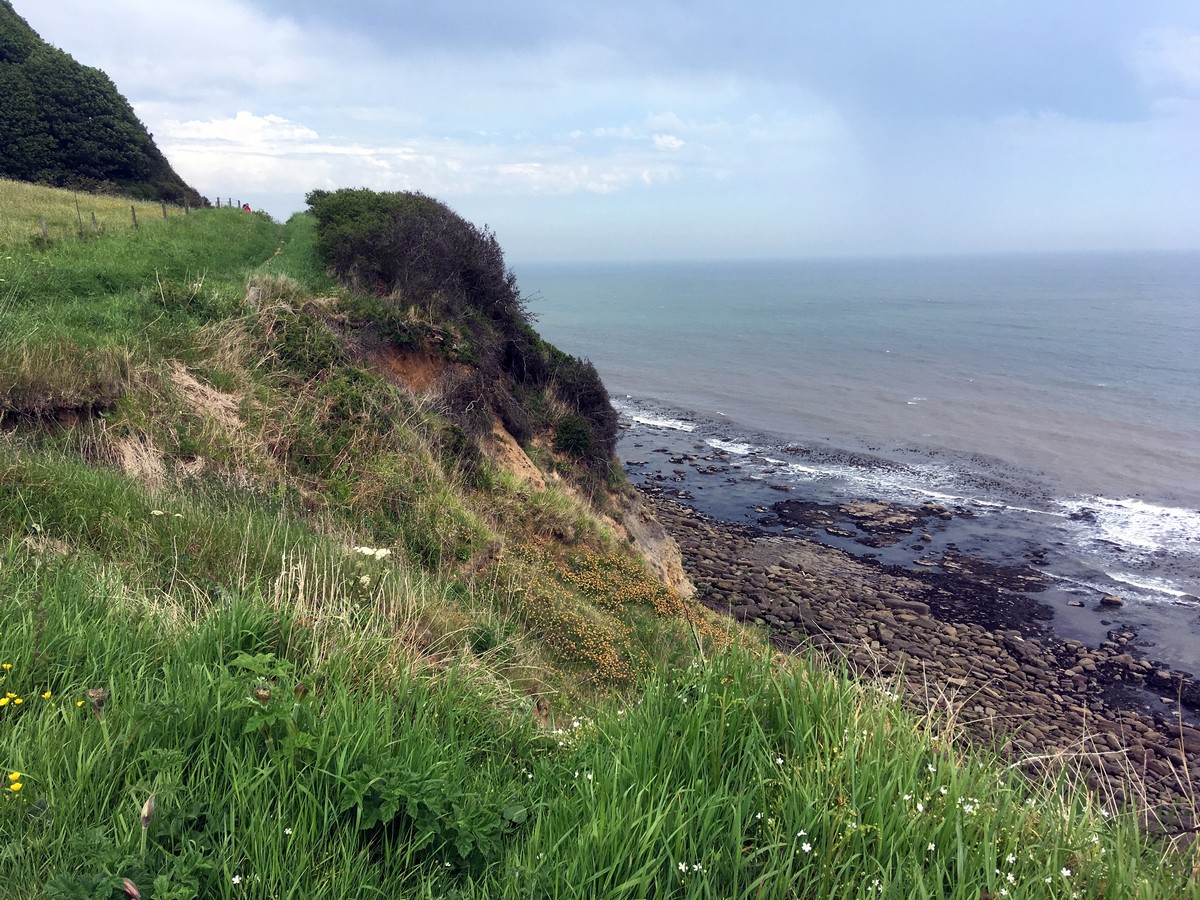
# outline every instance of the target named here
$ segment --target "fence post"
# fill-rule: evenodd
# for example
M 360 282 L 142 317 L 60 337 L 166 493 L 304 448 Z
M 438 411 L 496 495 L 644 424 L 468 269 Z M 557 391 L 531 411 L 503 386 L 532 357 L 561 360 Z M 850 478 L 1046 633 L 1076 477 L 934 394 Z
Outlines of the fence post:
M 99 229 L 97 219 L 94 210 L 91 214 L 92 230 L 93 234 L 99 234 Z
M 40 218 L 40 224 L 43 240 L 44 241 L 48 241 L 48 235 L 46 219 L 43 217 Z
M 84 231 L 82 222 L 80 206 L 78 198 L 78 192 L 76 191 L 74 196 L 77 213 L 78 233 L 81 238 L 84 236 Z
M 167 206 L 164 200 L 161 203 L 162 215 L 164 219 L 168 219 L 167 210 Z
M 133 205 L 131 205 L 132 224 L 135 229 L 139 227 L 138 224 L 136 214 L 136 207 Z

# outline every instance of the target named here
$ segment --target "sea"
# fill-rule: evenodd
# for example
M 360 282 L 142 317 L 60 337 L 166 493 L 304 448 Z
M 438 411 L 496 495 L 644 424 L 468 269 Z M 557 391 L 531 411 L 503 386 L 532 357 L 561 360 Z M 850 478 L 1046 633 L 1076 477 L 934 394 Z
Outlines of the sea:
M 763 511 L 783 497 L 830 504 L 866 499 L 917 505 L 932 502 L 957 510 L 952 547 L 998 565 L 1033 565 L 1049 586 L 1038 597 L 1053 610 L 1052 627 L 1065 636 L 1096 643 L 1113 627 L 1134 629 L 1148 658 L 1200 675 L 1200 251 L 798 260 L 517 264 L 514 271 L 540 334 L 563 350 L 594 362 L 623 420 L 619 452 L 633 481 L 679 481 L 690 504 L 716 518 L 748 524 L 763 521 Z M 671 469 L 664 456 L 731 460 L 726 478 L 695 478 L 692 469 Z M 915 548 L 903 547 L 883 560 L 889 563 L 919 564 Z M 1106 593 L 1123 598 L 1120 609 L 1098 603 Z

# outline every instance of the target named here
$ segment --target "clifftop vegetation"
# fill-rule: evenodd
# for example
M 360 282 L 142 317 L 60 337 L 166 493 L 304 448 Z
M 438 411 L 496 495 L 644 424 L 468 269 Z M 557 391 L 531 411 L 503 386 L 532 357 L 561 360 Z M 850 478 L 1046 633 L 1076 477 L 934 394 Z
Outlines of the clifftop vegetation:
M 0 0 L 0 155 L 0 177 L 92 191 L 119 193 L 138 199 L 198 205 L 204 202 L 198 193 L 181 181 L 127 102 L 104 72 L 78 64 L 73 58 L 43 41 L 6 0 Z

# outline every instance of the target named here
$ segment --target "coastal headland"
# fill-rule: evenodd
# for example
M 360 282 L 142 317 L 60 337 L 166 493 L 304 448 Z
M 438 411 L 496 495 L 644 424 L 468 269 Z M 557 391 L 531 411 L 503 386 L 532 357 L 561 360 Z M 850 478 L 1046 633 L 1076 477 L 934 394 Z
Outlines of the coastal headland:
M 816 653 L 855 672 L 894 683 L 914 707 L 950 715 L 971 742 L 993 748 L 1015 767 L 1034 774 L 1068 766 L 1116 804 L 1130 803 L 1160 816 L 1159 826 L 1170 833 L 1191 828 L 1200 762 L 1200 729 L 1193 723 L 1200 696 L 1192 677 L 1155 666 L 1137 651 L 1134 632 L 1117 627 L 1096 647 L 1056 636 L 1046 625 L 1046 612 L 1037 601 L 999 582 L 996 571 L 974 569 L 966 558 L 951 571 L 908 571 L 811 540 L 715 520 L 644 484 L 658 517 L 680 546 L 686 570 L 706 606 L 768 630 L 773 643 L 783 651 Z M 916 523 L 893 508 L 893 530 Z M 882 529 L 881 509 L 870 509 Z

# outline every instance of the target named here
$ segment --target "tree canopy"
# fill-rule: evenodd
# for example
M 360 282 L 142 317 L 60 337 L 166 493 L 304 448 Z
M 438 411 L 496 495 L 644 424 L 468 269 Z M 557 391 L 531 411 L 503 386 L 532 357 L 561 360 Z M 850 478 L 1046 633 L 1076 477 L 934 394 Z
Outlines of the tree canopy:
M 0 109 L 0 176 L 62 187 L 119 192 L 136 198 L 200 204 L 203 198 L 174 172 L 125 98 L 103 71 L 77 63 L 70 55 L 47 44 L 15 11 L 8 0 L 0 0 Z

